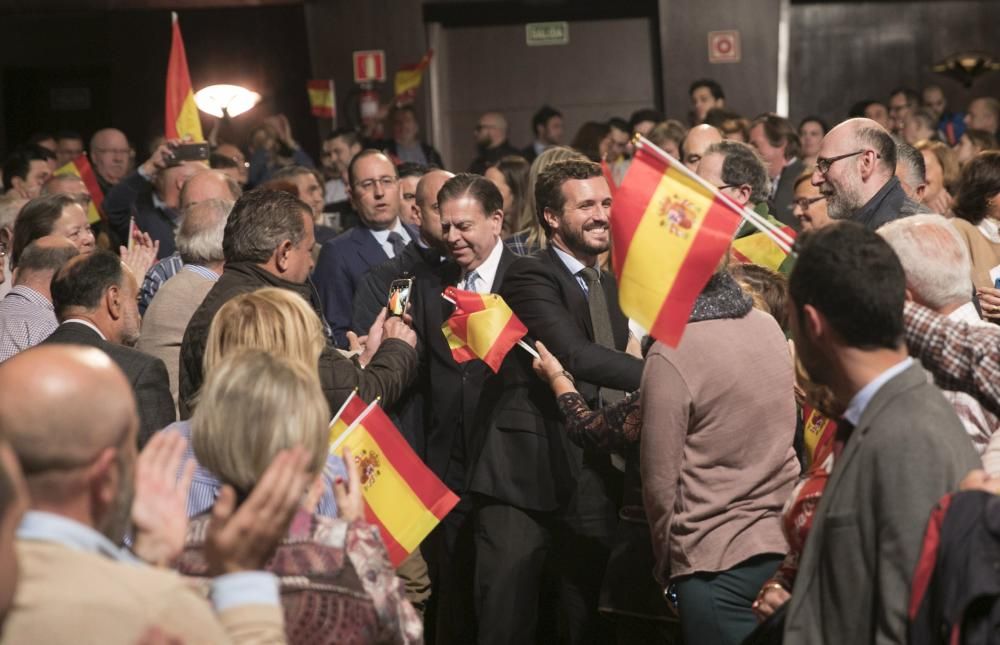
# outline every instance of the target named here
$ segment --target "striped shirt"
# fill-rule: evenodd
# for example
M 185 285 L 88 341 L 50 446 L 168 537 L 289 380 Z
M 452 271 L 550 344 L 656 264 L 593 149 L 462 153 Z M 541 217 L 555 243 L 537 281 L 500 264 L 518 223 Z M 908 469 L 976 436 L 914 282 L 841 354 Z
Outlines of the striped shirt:
M 162 431 L 178 431 L 187 441 L 184 463 L 189 459 L 195 461 L 195 468 L 188 496 L 187 507 L 188 518 L 192 518 L 211 510 L 215 503 L 221 484 L 216 476 L 197 462 L 191 442 L 191 421 L 187 420 L 172 424 Z M 347 476 L 343 461 L 340 457 L 329 455 L 323 473 L 323 493 L 316 509 L 317 514 L 329 517 L 338 517 L 338 512 L 332 489 L 332 480 L 341 476 L 346 482 Z M 182 474 L 179 470 L 178 477 Z
M 139 307 L 140 313 L 144 314 L 152 299 L 164 282 L 178 273 L 185 265 L 178 252 L 159 261 L 148 270 L 140 290 L 139 301 Z
M 40 293 L 24 285 L 16 285 L 0 303 L 0 362 L 5 361 L 20 352 L 38 344 L 54 332 L 58 326 L 52 303 Z

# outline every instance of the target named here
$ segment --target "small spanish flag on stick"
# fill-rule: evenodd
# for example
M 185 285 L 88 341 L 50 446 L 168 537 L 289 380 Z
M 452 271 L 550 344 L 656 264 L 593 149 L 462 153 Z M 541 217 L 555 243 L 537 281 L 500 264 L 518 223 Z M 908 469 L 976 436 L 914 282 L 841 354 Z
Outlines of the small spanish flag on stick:
M 342 456 L 344 447 L 350 448 L 352 457 L 359 467 L 367 520 L 378 527 L 393 566 L 399 566 L 408 555 L 418 548 L 422 541 L 458 502 L 459 498 L 440 481 L 418 457 L 375 400 L 360 412 L 331 444 L 330 453 Z M 353 393 L 338 415 L 339 419 L 345 419 L 356 410 L 360 399 Z
M 480 294 L 448 286 L 442 294 L 443 298 L 455 304 L 455 310 L 441 327 L 456 362 L 461 363 L 478 358 L 484 361 L 494 372 L 498 372 L 501 364 L 509 351 L 517 344 L 537 358 L 535 350 L 522 340 L 527 333 L 527 329 L 498 294 Z
M 184 138 L 194 142 L 204 142 L 198 109 L 195 103 L 193 90 L 177 13 L 172 12 L 172 39 L 167 71 L 166 88 L 166 111 L 165 131 L 167 139 Z
M 744 218 L 789 252 L 791 243 L 761 216 L 741 207 L 640 135 L 636 142 L 636 153 L 624 180 L 615 193 L 611 222 L 613 267 L 619 283 L 621 311 L 650 331 L 650 335 L 672 347 L 679 343 L 695 301 L 728 248 L 739 225 Z
M 315 117 L 336 119 L 336 99 L 334 82 L 331 78 L 326 80 L 310 80 L 307 84 L 307 89 L 312 113 Z
M 732 252 L 735 259 L 742 263 L 751 263 L 766 267 L 775 271 L 785 272 L 784 268 L 789 257 L 789 253 L 780 246 L 765 233 L 758 232 L 736 240 L 732 244 Z M 778 229 L 793 241 L 797 235 L 790 226 L 785 226 Z
M 433 55 L 433 50 L 428 50 L 417 64 L 401 67 L 396 73 L 394 79 L 394 93 L 395 91 L 394 103 L 400 105 L 413 102 L 415 98 L 416 91 L 422 83 L 423 74 L 429 65 Z
M 91 200 L 88 209 L 88 222 L 94 224 L 105 218 L 102 208 L 104 195 L 93 169 L 86 154 L 82 154 L 76 158 L 58 169 L 53 173 L 57 176 L 68 175 L 79 177 L 84 183 L 89 193 Z

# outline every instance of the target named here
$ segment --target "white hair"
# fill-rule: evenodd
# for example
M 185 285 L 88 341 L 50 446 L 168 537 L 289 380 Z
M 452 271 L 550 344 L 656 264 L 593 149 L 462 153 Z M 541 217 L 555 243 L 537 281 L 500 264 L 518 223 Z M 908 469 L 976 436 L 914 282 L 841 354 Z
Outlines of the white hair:
M 970 301 L 973 292 L 970 252 L 958 232 L 945 217 L 935 214 L 921 214 L 895 220 L 881 227 L 877 231 L 894 250 L 903 267 L 908 287 L 919 301 L 933 309 L 938 310 Z
M 223 240 L 226 223 L 234 204 L 231 200 L 209 199 L 192 205 L 185 209 L 183 218 L 176 235 L 176 247 L 185 263 L 204 265 L 224 261 Z

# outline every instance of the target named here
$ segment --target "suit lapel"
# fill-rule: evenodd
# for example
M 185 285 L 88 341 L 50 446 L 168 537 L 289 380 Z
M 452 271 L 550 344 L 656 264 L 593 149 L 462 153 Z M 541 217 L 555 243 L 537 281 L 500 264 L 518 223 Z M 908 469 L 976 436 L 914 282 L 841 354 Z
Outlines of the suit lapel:
M 353 229 L 355 232 L 352 237 L 356 245 L 358 255 L 364 266 L 369 267 L 378 265 L 390 259 L 387 254 L 375 238 L 370 230 L 362 226 L 358 226 Z
M 590 339 L 594 338 L 593 328 L 589 313 L 589 306 L 585 293 L 575 277 L 564 264 L 552 247 L 547 247 L 539 257 L 553 266 L 554 272 L 559 281 L 566 298 L 567 309 L 576 314 L 578 319 L 583 325 Z

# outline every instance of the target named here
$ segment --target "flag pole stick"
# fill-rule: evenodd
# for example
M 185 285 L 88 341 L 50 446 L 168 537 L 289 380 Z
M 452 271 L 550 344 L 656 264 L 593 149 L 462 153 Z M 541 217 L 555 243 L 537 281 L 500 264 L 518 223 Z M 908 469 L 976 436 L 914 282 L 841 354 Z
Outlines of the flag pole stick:
M 355 429 L 378 403 L 378 399 L 370 403 L 335 441 L 330 447 L 329 452 L 331 454 L 335 454 L 337 450 Z
M 689 177 L 711 191 L 714 195 L 718 196 L 752 225 L 771 239 L 780 248 L 787 253 L 792 253 L 792 246 L 794 242 L 786 233 L 749 208 L 738 205 L 733 200 L 696 174 L 687 169 L 683 164 L 641 135 L 636 135 L 635 147 L 648 149 L 651 153 L 675 167 Z

